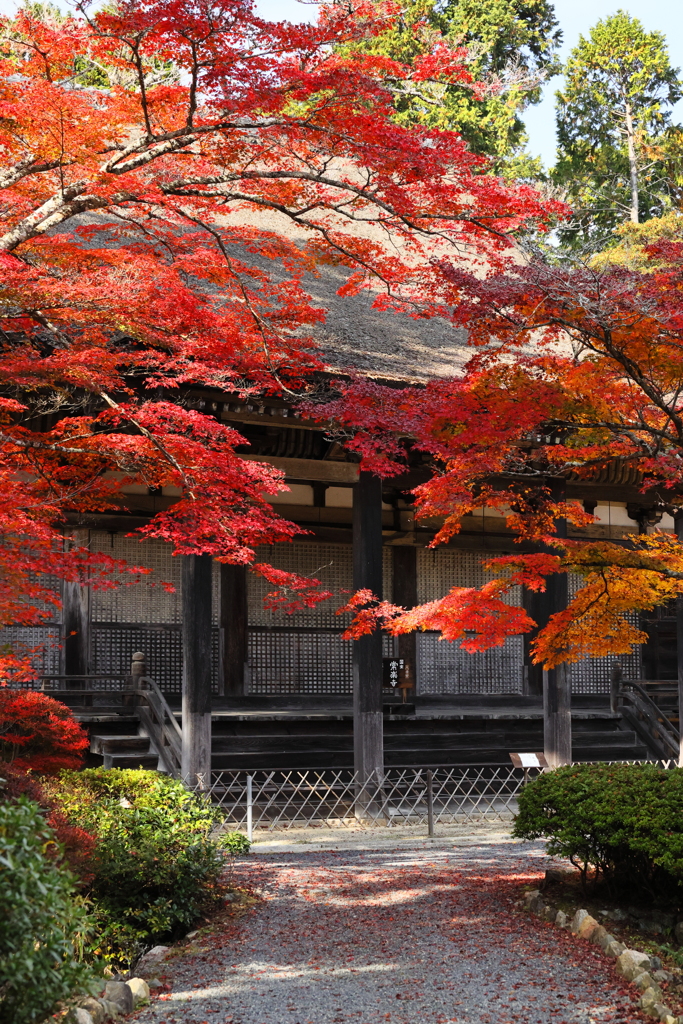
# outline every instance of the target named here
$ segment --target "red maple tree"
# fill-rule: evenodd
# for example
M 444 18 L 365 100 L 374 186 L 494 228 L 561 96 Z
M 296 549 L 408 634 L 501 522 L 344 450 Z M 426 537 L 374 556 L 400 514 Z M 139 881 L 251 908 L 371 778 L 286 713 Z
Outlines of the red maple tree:
M 20 771 L 34 771 L 39 774 L 55 774 L 64 769 L 75 769 L 81 766 L 83 755 L 89 743 L 87 733 L 64 704 L 39 691 L 0 689 L 0 761 L 8 763 Z
M 683 594 L 683 547 L 670 532 L 634 536 L 629 543 L 559 538 L 555 527 L 561 519 L 581 528 L 594 521 L 578 502 L 563 500 L 560 482 L 569 478 L 590 481 L 610 467 L 625 467 L 640 484 L 647 504 L 678 518 L 683 507 L 683 249 L 679 228 L 671 226 L 657 238 L 651 227 L 610 253 L 583 261 L 520 246 L 515 261 L 493 263 L 476 278 L 444 258 L 442 294 L 454 323 L 467 328 L 473 354 L 462 377 L 400 392 L 361 380 L 339 385 L 343 395 L 326 410 L 355 437 L 351 443 L 367 464 L 389 474 L 405 467 L 407 445 L 429 452 L 437 472 L 415 491 L 416 515 L 442 520 L 433 545 L 446 541 L 460 530 L 463 515 L 489 507 L 503 513 L 517 540 L 532 542 L 538 549 L 486 560 L 495 577 L 481 588 L 454 588 L 440 599 L 414 609 L 403 609 L 361 593 L 349 605 L 356 614 L 350 635 L 360 635 L 381 624 L 393 633 L 430 628 L 474 651 L 502 644 L 508 636 L 531 630 L 536 623 L 508 599 L 512 588 L 521 585 L 542 592 L 551 574 L 574 572 L 583 582 L 565 609 L 556 611 L 533 641 L 535 659 L 549 668 L 588 657 L 625 653 L 648 638 L 628 613 L 656 608 Z
M 335 45 L 380 30 L 399 10 L 392 2 L 323 6 L 316 26 L 265 22 L 247 0 L 126 0 L 96 12 L 84 1 L 75 17 L 60 22 L 25 10 L 2 22 L 0 49 L 0 374 L 0 483 L 4 497 L 0 512 L 0 622 L 37 623 L 54 595 L 40 583 L 45 574 L 113 586 L 124 566 L 61 542 L 67 515 L 116 508 L 121 486 L 132 482 L 181 491 L 172 508 L 155 516 L 141 533 L 173 542 L 175 553 L 207 553 L 222 561 L 251 563 L 255 544 L 290 540 L 300 530 L 275 514 L 267 498 L 283 486 L 281 473 L 235 454 L 240 434 L 183 401 L 186 388 L 199 385 L 249 395 L 305 395 L 312 373 L 323 365 L 313 335 L 325 313 L 310 298 L 304 280 L 322 261 L 347 268 L 342 293 L 371 288 L 376 306 L 422 316 L 443 314 L 451 300 L 449 273 L 459 263 L 501 267 L 509 258 L 508 232 L 540 222 L 546 211 L 538 195 L 526 186 L 511 187 L 491 175 L 455 133 L 397 126 L 385 78 L 469 79 L 462 52 L 441 44 L 411 67 Z M 280 577 L 276 585 L 290 589 L 296 602 L 312 600 L 316 581 Z M 9 655 L 0 667 L 17 670 Z

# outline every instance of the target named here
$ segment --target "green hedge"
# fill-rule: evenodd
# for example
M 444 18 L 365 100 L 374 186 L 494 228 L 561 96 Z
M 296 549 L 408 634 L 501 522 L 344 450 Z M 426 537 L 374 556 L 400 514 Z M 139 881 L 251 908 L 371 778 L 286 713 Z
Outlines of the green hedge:
M 93 924 L 75 893 L 75 877 L 47 855 L 55 843 L 54 832 L 46 824 L 37 804 L 22 796 L 15 801 L 0 802 L 0 1024 L 31 1024 L 45 1019 L 61 1001 L 80 991 L 87 991 L 92 980 L 91 971 L 82 963 L 77 962 L 77 953 L 86 941 Z
M 250 846 L 246 837 L 233 833 L 217 841 L 213 836 L 218 814 L 207 800 L 190 794 L 182 783 L 152 771 L 98 768 L 64 773 L 56 780 L 43 780 L 47 795 L 72 825 L 85 829 L 97 839 L 90 867 L 94 875 L 86 888 L 98 923 L 99 946 L 93 952 L 119 964 L 128 964 L 142 948 L 180 937 L 224 891 L 223 876 L 226 853 L 246 852 Z
M 521 794 L 513 834 L 522 839 L 546 838 L 549 854 L 569 858 L 582 872 L 584 883 L 591 869 L 596 872 L 596 881 L 603 881 L 613 893 L 624 891 L 660 902 L 683 903 L 683 769 L 663 769 L 653 764 L 586 765 L 562 767 L 541 775 L 527 785 Z

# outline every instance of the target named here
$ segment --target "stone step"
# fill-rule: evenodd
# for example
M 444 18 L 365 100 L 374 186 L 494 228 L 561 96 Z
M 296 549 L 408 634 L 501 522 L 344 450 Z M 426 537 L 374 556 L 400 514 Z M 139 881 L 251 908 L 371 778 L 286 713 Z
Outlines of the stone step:
M 128 752 L 145 754 L 149 752 L 149 741 L 148 737 L 136 734 L 124 735 L 113 735 L 91 734 L 90 739 L 90 749 L 93 754 L 112 754 Z
M 103 758 L 105 768 L 121 768 L 134 769 L 141 768 L 151 770 L 158 770 L 158 757 L 150 753 L 137 754 L 125 753 L 118 754 L 110 753 L 104 753 Z

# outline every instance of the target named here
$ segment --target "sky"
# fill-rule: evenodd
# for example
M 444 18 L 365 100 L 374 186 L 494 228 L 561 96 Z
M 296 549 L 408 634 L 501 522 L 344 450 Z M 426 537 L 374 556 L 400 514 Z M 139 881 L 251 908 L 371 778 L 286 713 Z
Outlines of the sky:
M 593 25 L 601 18 L 607 17 L 621 7 L 640 20 L 648 31 L 657 30 L 662 31 L 667 39 L 672 63 L 676 67 L 683 68 L 683 2 L 678 0 L 593 0 L 555 0 L 556 15 L 565 35 L 562 53 L 565 57 L 576 44 L 581 34 L 587 35 Z M 541 156 L 546 165 L 552 165 L 555 156 L 554 94 L 562 80 L 558 77 L 546 83 L 542 103 L 529 109 L 525 116 L 529 137 L 529 148 L 532 154 Z M 276 20 L 305 21 L 315 18 L 315 5 L 295 0 L 257 0 L 257 6 L 262 16 Z M 16 7 L 14 0 L 0 0 L 0 13 L 11 13 Z M 675 114 L 683 122 L 683 100 Z

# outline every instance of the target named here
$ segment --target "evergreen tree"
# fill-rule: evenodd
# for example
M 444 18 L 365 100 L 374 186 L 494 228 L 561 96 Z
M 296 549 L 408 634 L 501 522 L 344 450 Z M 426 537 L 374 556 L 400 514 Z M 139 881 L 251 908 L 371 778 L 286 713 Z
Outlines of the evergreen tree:
M 646 32 L 641 23 L 622 10 L 596 24 L 587 38 L 581 36 L 565 67 L 565 88 L 557 93 L 558 160 L 552 178 L 567 190 L 567 200 L 575 206 L 576 218 L 570 232 L 584 241 L 597 232 L 601 234 L 628 218 L 633 224 L 667 209 L 671 190 L 664 163 L 659 159 L 656 145 L 671 129 L 671 107 L 682 96 L 677 70 L 671 66 L 664 36 L 659 32 Z
M 401 123 L 456 130 L 466 139 L 474 152 L 493 157 L 495 169 L 510 177 L 534 177 L 541 173 L 540 161 L 530 158 L 524 149 L 527 137 L 521 115 L 528 106 L 540 100 L 542 81 L 560 69 L 556 53 L 562 39 L 551 0 L 451 0 L 406 0 L 401 16 L 393 21 L 391 27 L 361 45 L 369 52 L 385 55 L 399 61 L 410 63 L 433 48 L 435 37 L 441 36 L 450 46 L 467 46 L 472 78 L 487 85 L 483 96 L 464 84 L 422 83 L 407 90 L 404 82 L 395 84 L 397 120 Z

